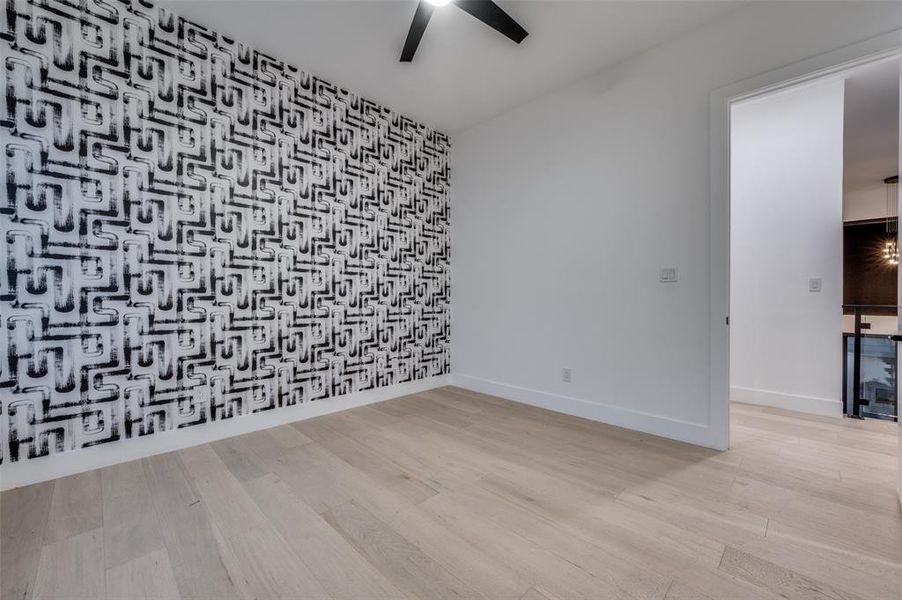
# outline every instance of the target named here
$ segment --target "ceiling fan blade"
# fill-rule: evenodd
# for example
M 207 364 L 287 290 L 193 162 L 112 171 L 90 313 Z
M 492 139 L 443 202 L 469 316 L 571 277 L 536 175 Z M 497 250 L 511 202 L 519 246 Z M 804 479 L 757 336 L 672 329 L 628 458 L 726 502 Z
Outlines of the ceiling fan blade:
M 490 0 L 454 0 L 454 4 L 463 10 L 519 44 L 528 35 L 527 31 L 494 2 Z
M 413 58 L 428 23 L 433 13 L 435 6 L 424 0 L 420 0 L 413 18 L 400 58 L 400 62 L 410 62 Z

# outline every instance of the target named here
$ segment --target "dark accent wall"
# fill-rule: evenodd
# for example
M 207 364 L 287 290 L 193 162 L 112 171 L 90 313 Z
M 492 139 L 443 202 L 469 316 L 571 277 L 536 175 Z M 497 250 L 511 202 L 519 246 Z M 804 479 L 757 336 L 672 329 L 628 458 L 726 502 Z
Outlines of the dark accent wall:
M 844 257 L 843 300 L 844 305 L 858 304 L 873 305 L 896 305 L 897 291 L 897 268 L 886 263 L 881 254 L 883 246 L 888 237 L 886 223 L 881 222 L 849 223 L 844 224 L 843 253 Z M 893 310 L 886 314 L 895 314 Z
M 0 424 L 3 458 L 13 461 L 211 422 L 449 372 L 449 140 L 442 134 L 234 40 L 144 2 L 6 0 L 1 19 L 3 82 L 0 112 L 5 183 L 0 208 Z

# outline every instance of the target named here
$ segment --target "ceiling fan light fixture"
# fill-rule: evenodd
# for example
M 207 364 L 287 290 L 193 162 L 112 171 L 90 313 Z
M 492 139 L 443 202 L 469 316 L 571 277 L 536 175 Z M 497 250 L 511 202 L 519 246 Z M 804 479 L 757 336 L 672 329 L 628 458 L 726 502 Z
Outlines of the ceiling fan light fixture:
M 419 0 L 416 9 L 400 58 L 400 62 L 411 62 L 435 8 L 451 4 L 474 17 L 480 21 L 518 44 L 528 35 L 527 31 L 509 15 L 493 0 Z

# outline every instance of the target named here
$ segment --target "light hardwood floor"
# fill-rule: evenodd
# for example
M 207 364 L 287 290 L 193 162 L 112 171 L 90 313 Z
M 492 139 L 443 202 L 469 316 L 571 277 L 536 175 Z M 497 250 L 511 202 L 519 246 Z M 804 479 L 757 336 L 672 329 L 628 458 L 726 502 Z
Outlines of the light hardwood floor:
M 299 599 L 462 598 L 543 600 L 608 599 L 902 598 L 902 517 L 895 491 L 896 443 L 894 423 L 834 420 L 739 404 L 732 407 L 732 451 L 719 453 L 454 388 L 441 389 L 15 490 L 2 494 L 0 579 L 3 600 L 27 598 L 295 598 Z

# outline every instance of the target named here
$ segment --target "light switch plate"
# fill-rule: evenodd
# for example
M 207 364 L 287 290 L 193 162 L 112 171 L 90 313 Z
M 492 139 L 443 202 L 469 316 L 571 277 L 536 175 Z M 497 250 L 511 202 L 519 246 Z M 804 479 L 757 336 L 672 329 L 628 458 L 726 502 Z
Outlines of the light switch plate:
M 676 267 L 662 267 L 660 270 L 660 283 L 673 283 L 678 281 L 678 272 Z
M 808 279 L 808 292 L 822 292 L 822 278 L 818 277 L 812 277 Z

